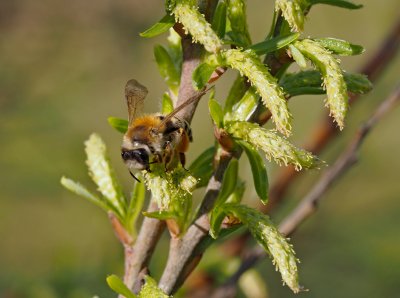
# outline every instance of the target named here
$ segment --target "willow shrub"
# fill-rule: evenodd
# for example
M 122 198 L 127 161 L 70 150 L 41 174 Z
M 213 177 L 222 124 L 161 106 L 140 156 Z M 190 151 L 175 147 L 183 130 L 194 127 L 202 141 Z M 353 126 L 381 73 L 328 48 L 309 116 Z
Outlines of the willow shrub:
M 162 114 L 172 112 L 179 90 L 183 59 L 180 37 L 173 29 L 178 22 L 186 34 L 190 34 L 194 43 L 201 43 L 203 51 L 201 62 L 192 75 L 194 88 L 200 89 L 206 86 L 215 69 L 232 69 L 238 73 L 227 98 L 222 101 L 215 99 L 214 90 L 210 93 L 209 110 L 214 125 L 229 136 L 233 144 L 229 150 L 241 150 L 248 158 L 252 171 L 255 190 L 263 204 L 268 204 L 268 177 L 263 156 L 270 162 L 275 162 L 281 165 L 293 165 L 297 170 L 318 168 L 322 163 L 316 156 L 292 144 L 287 138 L 292 132 L 292 116 L 287 101 L 292 97 L 308 94 L 326 94 L 326 105 L 339 128 L 343 130 L 348 109 L 348 93 L 365 93 L 371 89 L 371 84 L 364 75 L 347 73 L 341 68 L 338 56 L 358 55 L 364 51 L 363 47 L 335 38 L 313 38 L 303 34 L 307 15 L 315 4 L 325 4 L 350 9 L 356 9 L 362 7 L 346 0 L 276 0 L 271 28 L 264 41 L 253 43 L 247 27 L 246 0 L 220 0 L 211 14 L 206 18 L 199 7 L 204 7 L 204 1 L 184 0 L 167 0 L 165 6 L 166 14 L 160 21 L 140 35 L 147 38 L 168 32 L 167 44 L 154 46 L 155 60 L 161 75 L 169 87 L 162 100 Z M 130 198 L 125 197 L 108 159 L 105 145 L 98 135 L 94 134 L 86 142 L 87 164 L 90 175 L 98 187 L 99 194 L 90 191 L 80 184 L 64 176 L 61 181 L 66 188 L 115 215 L 134 241 L 136 233 L 136 222 L 140 212 L 149 217 L 175 222 L 177 228 L 174 232 L 176 237 L 182 237 L 195 217 L 192 202 L 193 189 L 205 187 L 213 172 L 213 160 L 218 158 L 221 146 L 217 141 L 213 147 L 207 149 L 193 162 L 188 171 L 179 166 L 173 170 L 166 173 L 163 166 L 154 165 L 151 172 L 142 171 L 143 183 L 135 183 Z M 245 186 L 239 175 L 239 163 L 234 157 L 225 172 L 223 181 L 218 197 L 210 214 L 210 237 L 218 238 L 222 225 L 242 225 L 250 231 L 256 241 L 267 251 L 286 285 L 295 293 L 301 290 L 298 280 L 297 260 L 292 246 L 284 236 L 280 234 L 268 216 L 241 203 Z M 146 277 L 146 283 L 138 294 L 139 297 L 165 297 L 153 279 Z M 113 290 L 127 297 L 136 297 L 117 276 L 111 275 L 106 280 Z M 150 191 L 159 208 L 156 212 L 142 212 L 145 195 L 144 183 Z M 127 120 L 110 117 L 109 122 L 116 130 L 123 133 L 127 128 Z M 266 129 L 258 116 L 268 111 L 276 129 Z M 293 62 L 299 66 L 299 71 L 293 73 L 286 71 Z

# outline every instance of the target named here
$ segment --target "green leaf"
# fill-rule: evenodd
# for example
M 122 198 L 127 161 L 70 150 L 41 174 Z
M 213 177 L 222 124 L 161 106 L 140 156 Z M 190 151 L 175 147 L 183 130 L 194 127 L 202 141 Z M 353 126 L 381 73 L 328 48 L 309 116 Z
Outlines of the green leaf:
M 281 36 L 279 36 L 250 46 L 250 49 L 254 50 L 257 55 L 263 55 L 280 49 L 285 47 L 294 41 L 297 40 L 300 35 L 299 33 L 290 33 L 292 34 Z
M 231 35 L 236 42 L 245 47 L 249 46 L 251 44 L 251 40 L 250 35 L 248 31 L 247 19 L 246 14 L 246 4 L 245 0 L 229 0 L 227 9 L 228 17 L 230 21 L 230 25 L 232 30 Z
M 117 275 L 111 275 L 106 278 L 106 279 L 108 286 L 115 292 L 127 298 L 136 298 L 137 296 L 128 289 L 128 288 Z
M 359 9 L 363 7 L 363 5 L 361 4 L 354 4 L 353 2 L 344 0 L 308 0 L 310 4 L 314 5 L 317 4 L 325 4 L 338 7 L 350 9 Z
M 349 73 L 345 72 L 344 74 L 343 72 L 344 77 L 347 87 L 348 91 L 357 94 L 363 94 L 367 93 L 372 90 L 373 86 L 372 84 L 365 75 L 356 73 Z
M 88 190 L 82 185 L 81 184 L 70 179 L 62 176 L 61 180 L 61 184 L 67 189 L 81 197 L 84 198 L 98 206 L 104 210 L 107 211 L 109 210 L 108 206 L 105 204 L 103 200 L 92 193 Z
M 226 212 L 225 211 L 221 206 L 223 206 L 223 202 L 220 206 L 215 206 L 211 212 L 210 213 L 210 229 L 209 233 L 210 235 L 213 239 L 217 239 L 218 238 L 221 231 L 221 226 L 223 221 L 226 216 Z M 233 203 L 239 203 L 242 199 L 245 189 L 245 183 L 242 181 L 237 181 L 237 183 L 235 187 L 235 189 L 229 196 L 226 200 L 226 202 Z
M 117 216 L 121 219 L 123 219 L 125 214 L 124 215 L 126 201 L 121 189 L 121 187 L 116 179 L 114 171 L 110 164 L 105 145 L 102 139 L 96 134 L 92 134 L 85 143 L 85 149 L 87 156 L 86 162 L 88 166 L 90 175 L 92 179 L 97 185 L 99 190 L 102 194 L 109 205 L 114 207 L 117 212 Z
M 239 75 L 238 75 L 231 87 L 231 88 L 225 102 L 224 112 L 228 112 L 232 111 L 232 108 L 236 102 L 238 102 L 244 95 L 245 94 L 248 87 L 246 84 L 246 78 Z
M 221 39 L 225 36 L 226 24 L 227 7 L 225 1 L 221 0 L 223 1 L 219 1 L 219 2 L 216 9 L 214 13 L 212 24 L 212 28 Z
M 209 148 L 208 148 L 193 161 L 188 170 L 195 177 L 200 180 L 198 184 L 197 183 L 197 188 L 201 187 L 206 186 L 213 172 L 213 163 L 215 152 L 215 147 L 213 146 Z
M 201 63 L 194 71 L 192 75 L 193 84 L 196 89 L 198 90 L 203 88 L 207 83 L 210 77 L 216 68 L 217 66 L 206 63 Z
M 226 214 L 223 209 L 218 206 L 219 207 L 214 207 L 210 214 L 210 227 L 209 234 L 213 239 L 217 239 L 221 230 L 221 226 Z
M 217 199 L 214 205 L 216 207 L 217 207 L 223 204 L 234 191 L 236 187 L 238 178 L 238 172 L 239 164 L 237 159 L 233 158 L 230 162 L 224 174 L 222 185 Z
M 167 49 L 173 61 L 179 75 L 181 74 L 182 64 L 182 51 L 181 38 L 179 34 L 173 29 L 172 28 L 169 30 L 169 34 L 167 38 L 168 42 Z M 179 94 L 174 94 L 177 95 Z
M 163 33 L 169 30 L 175 23 L 175 19 L 172 15 L 168 14 L 167 14 L 158 22 L 152 26 L 148 29 L 141 33 L 140 34 L 141 37 L 149 38 L 154 37 Z
M 254 87 L 250 87 L 244 95 L 241 100 L 234 104 L 234 105 L 231 112 L 225 114 L 224 121 L 248 121 L 256 109 L 259 103 L 259 97 L 257 93 L 256 92 Z
M 143 215 L 150 218 L 154 218 L 160 220 L 177 219 L 177 214 L 172 211 L 155 211 L 153 212 L 142 212 Z
M 154 48 L 154 54 L 158 67 L 160 73 L 166 82 L 168 86 L 174 94 L 178 94 L 180 78 L 179 74 L 170 55 L 164 47 L 160 45 L 156 45 Z
M 245 182 L 239 179 L 238 178 L 237 184 L 233 193 L 231 193 L 231 194 L 226 201 L 226 202 L 231 203 L 240 203 L 243 197 L 245 190 Z
M 262 150 L 265 154 L 268 160 L 272 159 L 279 164 L 285 164 L 283 165 L 291 164 L 295 166 L 296 170 L 299 170 L 303 168 L 315 168 L 320 166 L 321 162 L 317 157 L 306 151 L 295 146 L 272 130 L 269 130 L 254 123 L 244 122 L 230 122 L 225 124 L 225 130 L 229 133 L 236 139 L 245 141 L 257 149 Z
M 293 59 L 300 67 L 301 68 L 303 69 L 307 67 L 307 63 L 305 58 L 303 54 L 294 46 L 293 45 L 289 45 L 290 52 Z
M 123 119 L 115 117 L 108 117 L 108 121 L 109 125 L 118 131 L 125 134 L 128 129 L 128 120 Z
M 144 203 L 146 191 L 145 192 L 145 187 L 144 183 L 136 182 L 135 182 L 131 197 L 128 208 L 127 213 L 127 228 L 129 232 L 130 230 L 132 234 L 136 231 L 135 227 L 135 223 L 142 208 Z
M 210 98 L 208 104 L 210 115 L 217 127 L 221 128 L 223 125 L 223 117 L 224 117 L 222 108 L 219 103 L 214 97 L 214 89 L 213 89 L 210 95 Z
M 249 160 L 251 167 L 253 178 L 255 189 L 263 204 L 267 204 L 268 200 L 268 195 L 269 185 L 267 171 L 265 166 L 264 161 L 260 155 L 257 150 L 255 150 L 249 143 L 239 141 L 238 143 L 244 150 Z
M 364 52 L 366 50 L 360 45 L 358 45 L 352 44 L 344 40 L 333 38 L 322 38 L 320 39 L 313 39 L 316 41 L 322 45 L 322 46 L 330 51 L 334 54 L 343 56 L 347 56 L 358 55 Z
M 140 298 L 168 298 L 171 297 L 167 295 L 159 288 L 158 287 L 156 281 L 149 276 L 145 276 L 145 283 L 141 289 L 141 290 L 138 296 Z
M 280 272 L 283 280 L 295 294 L 302 290 L 298 282 L 297 258 L 295 257 L 295 253 L 292 247 L 287 240 L 277 229 L 268 216 L 263 214 L 259 211 L 243 205 L 235 204 L 225 204 L 223 208 L 225 212 L 239 219 L 249 230 L 255 239 L 269 254 L 272 258 L 277 270 Z
M 162 114 L 166 115 L 170 113 L 174 110 L 173 102 L 171 98 L 168 93 L 164 93 L 162 99 Z
M 281 79 L 280 84 L 284 90 L 287 95 L 291 97 L 304 94 L 325 94 L 326 92 L 322 85 L 323 81 L 319 72 L 314 70 L 308 70 L 306 71 L 302 71 L 295 73 L 291 73 L 287 74 Z M 373 88 L 372 84 L 365 75 L 360 74 L 356 74 L 344 72 L 343 74 L 345 82 L 347 86 L 347 91 L 357 94 L 363 94 L 368 92 Z

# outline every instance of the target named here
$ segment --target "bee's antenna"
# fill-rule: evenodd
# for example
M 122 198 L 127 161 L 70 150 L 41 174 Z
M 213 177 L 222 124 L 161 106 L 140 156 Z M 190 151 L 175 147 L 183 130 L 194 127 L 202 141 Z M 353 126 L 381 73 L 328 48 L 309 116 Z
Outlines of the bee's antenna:
M 141 183 L 141 181 L 130 171 L 129 170 L 130 175 L 138 182 Z
M 200 100 L 203 95 L 207 93 L 210 89 L 214 87 L 214 85 L 207 88 L 205 86 L 200 92 L 200 93 L 190 98 L 183 103 L 166 116 L 160 124 L 157 129 L 162 126 L 169 120 L 174 116 L 180 111 L 187 106 L 195 102 Z

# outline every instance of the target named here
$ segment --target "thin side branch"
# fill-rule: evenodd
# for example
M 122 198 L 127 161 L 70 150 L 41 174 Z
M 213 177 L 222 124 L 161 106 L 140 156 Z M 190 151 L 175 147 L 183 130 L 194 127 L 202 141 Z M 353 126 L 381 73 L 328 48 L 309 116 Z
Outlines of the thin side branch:
M 312 189 L 301 201 L 297 207 L 283 221 L 279 227 L 279 231 L 283 234 L 287 236 L 291 235 L 300 225 L 316 211 L 319 203 L 335 181 L 343 176 L 358 160 L 358 152 L 366 137 L 376 125 L 386 114 L 394 109 L 396 105 L 400 103 L 400 84 L 389 97 L 377 108 L 373 114 L 365 124 L 361 126 L 348 146 L 335 162 L 322 176 Z M 220 287 L 213 292 L 212 298 L 222 298 L 235 297 L 237 283 L 242 274 L 252 267 L 260 260 L 268 256 L 261 247 L 257 246 L 245 255 L 243 262 L 237 271 Z
M 288 235 L 292 234 L 299 225 L 312 214 L 316 211 L 318 204 L 332 184 L 338 179 L 342 177 L 358 160 L 358 153 L 359 149 L 366 137 L 370 132 L 372 128 L 376 126 L 377 122 L 380 120 L 400 102 L 400 86 L 398 86 L 392 94 L 376 109 L 374 113 L 366 123 L 360 127 L 353 139 L 347 148 L 336 161 L 325 173 L 304 199 L 300 203 L 296 209 L 281 223 L 280 230 L 283 234 Z
M 398 52 L 400 45 L 400 21 L 397 21 L 394 25 L 376 53 L 367 62 L 361 69 L 360 73 L 367 75 L 367 76 L 371 82 L 376 82 Z M 278 205 L 284 197 L 290 185 L 302 172 L 295 171 L 293 167 L 289 166 L 280 171 L 277 176 L 274 183 L 270 189 L 269 203 L 265 206 L 260 204 L 260 208 L 264 213 L 268 213 Z M 320 152 L 337 136 L 338 130 L 337 128 L 328 115 L 326 115 L 322 120 L 320 124 L 316 125 L 316 129 L 311 134 L 310 140 L 306 142 L 304 148 L 312 153 L 317 154 Z M 350 97 L 350 104 L 352 105 L 357 102 L 360 97 L 359 95 L 352 94 Z M 264 119 L 261 120 L 268 121 L 268 115 L 266 114 Z

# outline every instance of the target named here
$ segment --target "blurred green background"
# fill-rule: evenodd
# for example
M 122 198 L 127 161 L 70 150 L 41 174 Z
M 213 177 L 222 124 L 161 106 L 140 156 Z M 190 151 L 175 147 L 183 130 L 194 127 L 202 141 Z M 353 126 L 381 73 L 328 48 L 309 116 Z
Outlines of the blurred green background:
M 163 16 L 163 1 L 131 1 L 115 0 L 79 1 L 44 0 L 40 1 L 16 0 L 0 2 L 0 143 L 0 297 L 109 297 L 113 295 L 104 282 L 109 273 L 123 274 L 122 251 L 102 211 L 63 189 L 58 180 L 64 174 L 92 186 L 86 172 L 83 142 L 91 132 L 98 132 L 107 143 L 113 163 L 128 192 L 131 179 L 118 156 L 122 136 L 109 127 L 106 120 L 108 116 L 126 117 L 123 89 L 126 81 L 134 76 L 150 89 L 146 110 L 153 113 L 160 108 L 159 101 L 166 87 L 158 73 L 152 54 L 153 45 L 164 42 L 166 35 L 149 40 L 141 39 L 137 34 Z M 400 240 L 398 228 L 400 221 L 399 147 L 400 108 L 385 118 L 367 140 L 361 151 L 361 162 L 346 175 L 326 196 L 317 214 L 298 230 L 291 240 L 300 259 L 300 282 L 311 291 L 299 295 L 306 297 L 398 297 L 400 290 Z M 366 46 L 367 52 L 360 56 L 342 59 L 343 68 L 355 72 L 374 53 L 390 27 L 399 17 L 399 0 L 358 0 L 366 6 L 362 10 L 351 11 L 319 5 L 311 10 L 304 36 L 341 38 Z M 340 151 L 359 125 L 399 81 L 399 54 L 376 84 L 374 90 L 351 109 L 346 128 L 341 138 L 334 142 L 322 156 L 329 164 Z M 300 144 L 325 112 L 321 96 L 298 97 L 289 104 L 294 116 L 294 142 Z M 249 26 L 254 42 L 262 40 L 270 24 L 273 1 L 248 1 Z M 188 156 L 189 162 L 212 142 L 212 131 L 204 100 L 193 122 L 195 141 Z M 290 189 L 287 205 L 272 215 L 277 223 L 304 194 L 319 173 L 311 170 Z M 281 285 L 279 273 L 275 273 L 269 261 L 264 261 L 257 267 L 266 281 L 270 297 L 292 297 L 292 293 Z M 234 74 L 229 72 L 219 83 L 217 97 L 223 99 L 227 87 Z M 160 248 L 152 267 L 158 268 L 168 249 Z M 272 181 L 277 167 L 270 166 L 269 176 Z M 249 177 L 249 171 L 244 162 L 243 177 Z M 248 198 L 254 197 L 254 191 L 248 190 Z M 212 259 L 216 251 L 204 255 Z

